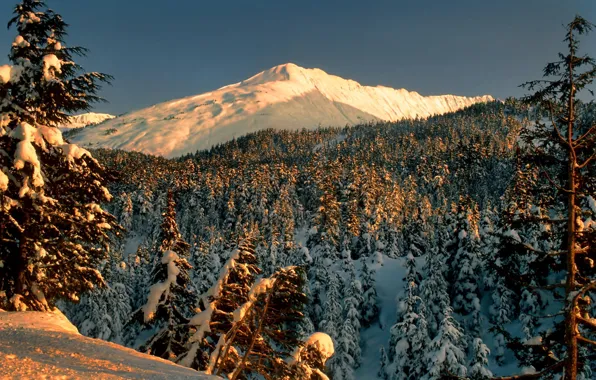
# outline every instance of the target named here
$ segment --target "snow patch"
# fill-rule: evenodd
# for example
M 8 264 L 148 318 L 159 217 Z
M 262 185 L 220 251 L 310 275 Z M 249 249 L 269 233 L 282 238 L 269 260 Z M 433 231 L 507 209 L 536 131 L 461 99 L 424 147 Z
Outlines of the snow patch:
M 252 306 L 259 296 L 269 291 L 273 287 L 275 283 L 275 279 L 269 278 L 261 278 L 256 281 L 251 288 L 248 295 L 248 301 L 242 305 L 237 309 L 233 313 L 233 319 L 235 323 L 243 319 L 246 313 Z
M 55 78 L 55 74 L 59 74 L 63 71 L 61 70 L 62 66 L 62 62 L 55 54 L 49 54 L 43 57 L 43 67 L 44 79 L 49 82 Z
M 92 125 L 96 125 L 108 120 L 114 119 L 117 117 L 110 114 L 100 113 L 96 113 L 90 112 L 69 117 L 69 123 L 59 126 L 59 128 L 64 130 L 81 128 Z
M 24 39 L 21 35 L 18 35 L 13 43 L 13 46 L 16 47 L 21 47 L 21 48 L 30 46 L 30 43 Z
M 0 169 L 0 191 L 7 191 L 8 189 L 9 179 L 7 175 Z
M 215 378 L 157 357 L 145 354 L 111 343 L 82 336 L 59 310 L 50 313 L 34 312 L 0 312 L 0 378 L 11 378 L 34 379 L 40 378 L 97 379 L 202 379 L 206 380 Z
M 324 364 L 330 357 L 334 355 L 335 351 L 334 346 L 332 339 L 328 334 L 320 332 L 315 332 L 306 339 L 303 346 L 296 349 L 293 353 L 291 358 L 289 362 L 290 365 L 295 364 L 299 360 L 301 352 L 307 347 L 312 346 L 316 347 L 321 354 L 323 359 Z

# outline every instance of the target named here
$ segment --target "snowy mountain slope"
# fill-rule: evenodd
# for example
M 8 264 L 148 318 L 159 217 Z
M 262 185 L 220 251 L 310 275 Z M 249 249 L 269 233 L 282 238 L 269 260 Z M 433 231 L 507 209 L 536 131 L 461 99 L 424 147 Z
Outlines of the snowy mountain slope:
M 101 123 L 107 120 L 113 119 L 117 116 L 101 113 L 95 113 L 92 112 L 78 115 L 74 115 L 70 117 L 70 123 L 59 127 L 64 130 L 81 128 L 90 125 L 96 125 Z
M 82 336 L 72 324 L 61 314 L 34 312 L 0 312 L 0 378 L 29 379 L 54 378 L 85 379 L 210 379 L 214 378 L 156 357 L 148 355 L 111 343 Z
M 137 151 L 169 157 L 174 157 L 204 149 L 254 131 L 270 128 L 289 129 L 314 128 L 318 126 L 342 126 L 377 120 L 395 120 L 406 118 L 424 117 L 454 111 L 473 104 L 492 100 L 491 95 L 470 98 L 450 95 L 425 97 L 415 92 L 379 86 L 375 87 L 363 86 L 356 82 L 328 74 L 319 69 L 307 69 L 288 63 L 262 72 L 244 81 L 203 94 L 166 102 L 144 109 L 132 112 L 94 127 L 86 128 L 72 138 L 73 142 L 87 146 L 114 148 Z

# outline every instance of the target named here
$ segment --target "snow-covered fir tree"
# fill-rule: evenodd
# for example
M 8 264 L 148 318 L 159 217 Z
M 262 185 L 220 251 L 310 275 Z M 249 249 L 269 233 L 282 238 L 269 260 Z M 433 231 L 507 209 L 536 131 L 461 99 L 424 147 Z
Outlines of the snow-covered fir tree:
M 483 264 L 479 248 L 478 219 L 478 212 L 475 204 L 466 199 L 462 199 L 457 208 L 457 213 L 454 231 L 455 237 L 453 245 L 450 247 L 451 253 L 451 262 L 453 266 L 452 285 L 452 300 L 455 311 L 467 314 L 473 313 L 477 315 L 480 310 L 480 289 Z
M 474 338 L 472 345 L 472 352 L 473 358 L 470 364 L 470 368 L 468 372 L 469 378 L 473 380 L 480 380 L 489 379 L 493 377 L 492 372 L 488 368 L 489 363 L 488 358 L 490 354 L 490 350 L 488 348 L 484 343 L 481 338 Z
M 389 358 L 392 364 L 387 368 L 389 379 L 420 379 L 424 373 L 424 367 L 420 365 L 423 361 L 429 343 L 428 328 L 426 320 L 426 309 L 423 301 L 419 296 L 419 274 L 416 267 L 416 259 L 410 252 L 406 258 L 407 274 L 405 280 L 405 293 L 403 299 L 399 300 L 397 323 L 391 327 Z
M 176 218 L 175 202 L 173 196 L 173 192 L 169 191 L 167 198 L 167 206 L 163 216 L 163 220 L 158 238 L 160 244 L 154 252 L 153 268 L 151 274 L 151 285 L 144 305 L 134 313 L 126 328 L 126 337 L 128 344 L 139 347 L 141 351 L 167 359 L 174 359 L 184 352 L 184 346 L 189 337 L 190 332 L 187 324 L 198 303 L 198 297 L 190 279 L 189 272 L 192 268 L 186 259 L 189 255 L 189 246 L 183 239 L 178 229 Z M 138 342 L 138 338 L 150 334 L 148 339 Z
M 425 357 L 426 368 L 420 370 L 425 374 L 419 378 L 423 379 L 434 380 L 446 377 L 465 377 L 468 372 L 466 365 L 465 343 L 463 334 L 459 325 L 452 315 L 452 308 L 449 306 L 444 309 L 443 316 L 437 334 L 427 346 Z
M 295 326 L 304 316 L 302 310 L 307 299 L 303 291 L 305 278 L 299 267 L 286 267 L 278 270 L 270 277 L 257 279 L 253 285 L 248 295 L 248 300 L 233 312 L 233 323 L 229 331 L 224 335 L 213 354 L 215 360 L 210 363 L 209 372 L 217 374 L 230 374 L 230 379 L 236 379 L 242 377 L 246 374 L 258 374 L 275 378 L 284 378 L 292 373 L 291 365 L 285 359 L 299 348 L 302 343 Z M 237 360 L 229 360 L 230 352 Z
M 366 327 L 373 323 L 378 316 L 379 310 L 376 287 L 375 272 L 371 267 L 367 259 L 363 259 L 362 276 L 361 280 L 363 301 L 362 299 L 362 311 L 361 315 L 362 325 Z
M 200 304 L 201 311 L 191 318 L 188 324 L 191 330 L 191 336 L 186 342 L 184 352 L 177 358 L 177 362 L 186 366 L 201 370 L 213 369 L 219 349 L 224 342 L 223 337 L 231 330 L 234 320 L 233 312 L 249 301 L 250 291 L 260 270 L 257 266 L 257 261 L 253 243 L 247 239 L 239 244 L 230 254 L 227 262 L 222 268 L 218 279 L 211 289 L 203 295 Z M 222 368 L 233 368 L 239 357 L 228 356 L 229 361 L 218 364 Z
M 0 80 L 0 224 L 0 307 L 10 310 L 50 310 L 58 299 L 78 301 L 81 293 L 104 285 L 104 281 L 97 268 L 108 253 L 111 235 L 120 231 L 115 219 L 99 205 L 110 201 L 112 197 L 105 185 L 106 170 L 87 151 L 65 141 L 57 127 L 61 123 L 68 122 L 68 113 L 88 110 L 93 103 L 102 100 L 96 95 L 101 83 L 109 80 L 109 76 L 98 73 L 84 73 L 72 58 L 83 53 L 85 49 L 68 46 L 65 40 L 67 26 L 60 15 L 48 9 L 42 0 L 23 0 L 14 9 L 14 15 L 9 24 L 15 28 L 17 33 L 9 55 L 10 65 L 2 66 Z

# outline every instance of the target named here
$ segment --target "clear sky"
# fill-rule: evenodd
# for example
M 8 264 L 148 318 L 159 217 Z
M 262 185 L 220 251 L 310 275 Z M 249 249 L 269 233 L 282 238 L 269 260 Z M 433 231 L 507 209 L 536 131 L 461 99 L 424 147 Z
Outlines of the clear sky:
M 275 0 L 46 0 L 49 6 L 62 15 L 71 26 L 67 43 L 91 48 L 90 56 L 81 62 L 86 69 L 110 73 L 116 77 L 113 85 L 101 92 L 111 103 L 96 106 L 98 112 L 122 113 L 172 99 L 204 92 L 245 79 L 256 73 L 282 63 L 292 62 L 305 67 L 318 67 L 330 73 L 355 80 L 365 85 L 381 85 L 418 91 L 423 95 L 442 94 L 472 95 L 489 94 L 500 98 L 524 94 L 517 86 L 524 81 L 538 78 L 545 63 L 556 58 L 556 53 L 562 50 L 563 26 L 578 13 L 596 24 L 596 0 Z M 4 64 L 16 31 L 0 32 L 0 64 Z M 15 0 L 1 0 L 0 21 L 8 21 Z M 596 31 L 584 41 L 585 52 L 596 57 Z

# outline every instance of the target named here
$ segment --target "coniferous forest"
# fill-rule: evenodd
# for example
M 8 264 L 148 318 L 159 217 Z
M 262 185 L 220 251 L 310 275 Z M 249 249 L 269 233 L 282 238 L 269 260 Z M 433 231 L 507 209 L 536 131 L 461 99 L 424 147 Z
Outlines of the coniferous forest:
M 169 159 L 133 152 L 103 149 L 85 150 L 67 142 L 78 130 L 61 135 L 56 127 L 73 112 L 88 110 L 99 98 L 100 85 L 113 79 L 106 73 L 86 73 L 73 60 L 85 49 L 63 47 L 67 24 L 41 1 L 23 0 L 10 23 L 21 37 L 12 46 L 7 74 L 0 77 L 0 308 L 11 311 L 60 309 L 84 335 L 121 344 L 206 373 L 237 379 L 547 379 L 584 380 L 596 378 L 594 299 L 596 247 L 596 106 L 589 91 L 596 73 L 595 61 L 582 53 L 580 40 L 594 26 L 578 15 L 565 29 L 566 51 L 544 69 L 544 79 L 526 83 L 528 97 L 477 104 L 457 112 L 421 119 L 295 131 L 267 129 L 184 157 Z

